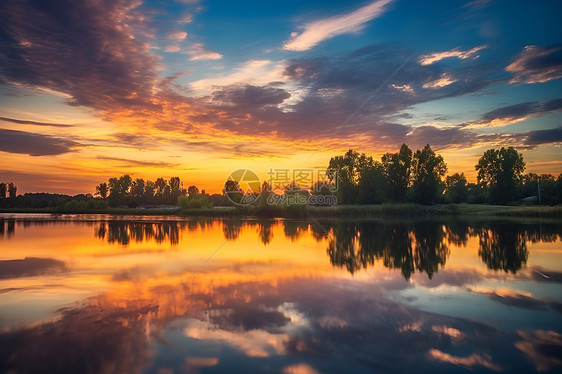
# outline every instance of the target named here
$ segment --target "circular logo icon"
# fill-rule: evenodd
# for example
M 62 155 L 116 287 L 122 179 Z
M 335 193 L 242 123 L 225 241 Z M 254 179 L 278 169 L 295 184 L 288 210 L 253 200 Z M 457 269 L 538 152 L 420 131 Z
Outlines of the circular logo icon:
M 250 205 L 258 200 L 260 193 L 260 180 L 256 173 L 248 169 L 239 169 L 229 174 L 224 186 L 224 193 L 231 202 L 238 205 Z

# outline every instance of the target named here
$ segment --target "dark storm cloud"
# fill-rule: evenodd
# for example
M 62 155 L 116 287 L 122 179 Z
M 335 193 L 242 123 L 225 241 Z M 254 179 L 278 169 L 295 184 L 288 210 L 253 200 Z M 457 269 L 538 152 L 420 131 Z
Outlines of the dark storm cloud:
M 103 110 L 119 105 L 137 105 L 150 106 L 149 98 L 156 79 L 157 63 L 148 52 L 148 45 L 133 35 L 133 26 L 139 22 L 140 16 L 134 12 L 138 3 L 126 0 L 112 1 L 77 1 L 65 0 L 53 2 L 27 0 L 2 2 L 0 9 L 2 20 L 0 24 L 0 82 L 7 84 L 14 82 L 33 87 L 40 87 L 70 95 L 70 104 L 81 105 Z
M 12 153 L 25 154 L 33 156 L 58 155 L 70 152 L 80 144 L 73 141 L 41 134 L 12 130 L 0 129 L 0 151 Z
M 51 123 L 41 122 L 26 120 L 22 120 L 4 117 L 0 117 L 0 121 L 9 122 L 18 124 L 22 124 L 39 126 L 60 127 L 73 127 L 73 125 L 65 124 Z
M 49 258 L 43 258 L 27 257 L 23 259 L 13 260 L 6 260 L 0 261 L 0 279 L 5 279 L 39 275 L 51 273 L 57 273 L 65 270 L 65 264 L 64 262 Z

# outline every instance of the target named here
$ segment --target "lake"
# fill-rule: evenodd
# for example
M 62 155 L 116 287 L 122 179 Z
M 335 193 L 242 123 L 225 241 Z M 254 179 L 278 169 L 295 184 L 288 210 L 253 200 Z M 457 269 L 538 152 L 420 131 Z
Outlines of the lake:
M 560 372 L 562 365 L 562 223 L 523 221 L 460 221 L 326 220 L 186 219 L 171 217 L 88 215 L 0 214 L 0 372 L 13 373 L 314 373 L 427 372 Z

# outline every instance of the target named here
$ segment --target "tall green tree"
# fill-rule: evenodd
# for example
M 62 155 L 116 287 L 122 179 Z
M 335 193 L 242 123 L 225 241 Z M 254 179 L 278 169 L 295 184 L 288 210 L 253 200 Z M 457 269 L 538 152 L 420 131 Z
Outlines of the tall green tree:
M 478 172 L 478 183 L 488 188 L 490 192 L 489 194 L 490 202 L 494 204 L 504 204 L 512 201 L 516 199 L 518 186 L 521 181 L 522 174 L 525 168 L 525 164 L 522 154 L 517 152 L 513 147 L 506 148 L 502 147 L 500 150 L 492 149 L 486 151 L 480 159 L 478 163 L 475 167 Z
M 443 183 L 441 179 L 447 172 L 447 167 L 442 156 L 435 153 L 428 143 L 422 150 L 417 150 L 413 157 L 412 178 L 413 176 L 413 197 L 415 202 L 423 204 L 431 204 L 437 201 L 443 188 Z
M 353 204 L 358 202 L 358 185 L 361 173 L 368 168 L 372 167 L 374 163 L 372 157 L 361 154 L 350 149 L 345 155 L 333 157 L 330 161 L 327 175 L 331 182 L 336 184 L 337 191 L 336 193 L 339 204 Z
M 384 168 L 382 164 L 378 162 L 374 162 L 373 166 L 367 168 L 361 173 L 358 185 L 359 201 L 362 204 L 374 204 L 386 202 L 387 190 L 388 190 Z
M 410 184 L 410 178 L 412 162 L 412 150 L 405 144 L 402 145 L 398 153 L 387 153 L 383 155 L 381 160 L 384 168 L 388 184 L 388 195 L 391 200 L 396 201 L 404 201 L 407 189 Z

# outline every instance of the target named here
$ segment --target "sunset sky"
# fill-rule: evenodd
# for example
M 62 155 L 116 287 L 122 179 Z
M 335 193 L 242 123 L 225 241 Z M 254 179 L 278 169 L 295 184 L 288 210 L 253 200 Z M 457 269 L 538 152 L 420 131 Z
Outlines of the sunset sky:
M 229 172 L 247 167 L 266 179 L 270 168 L 326 168 L 331 157 L 352 149 L 375 156 L 397 150 L 404 141 L 414 150 L 428 143 L 445 157 L 450 173 L 463 172 L 474 182 L 474 166 L 485 149 L 512 145 L 524 154 L 528 172 L 561 174 L 562 170 L 562 3 L 558 1 L 418 1 L 396 0 L 360 1 L 209 1 L 205 0 L 159 1 L 39 1 L 0 1 L 0 182 L 14 181 L 20 192 L 94 193 L 94 185 L 127 172 L 134 178 L 180 177 L 186 186 L 194 184 L 210 192 L 220 192 Z

